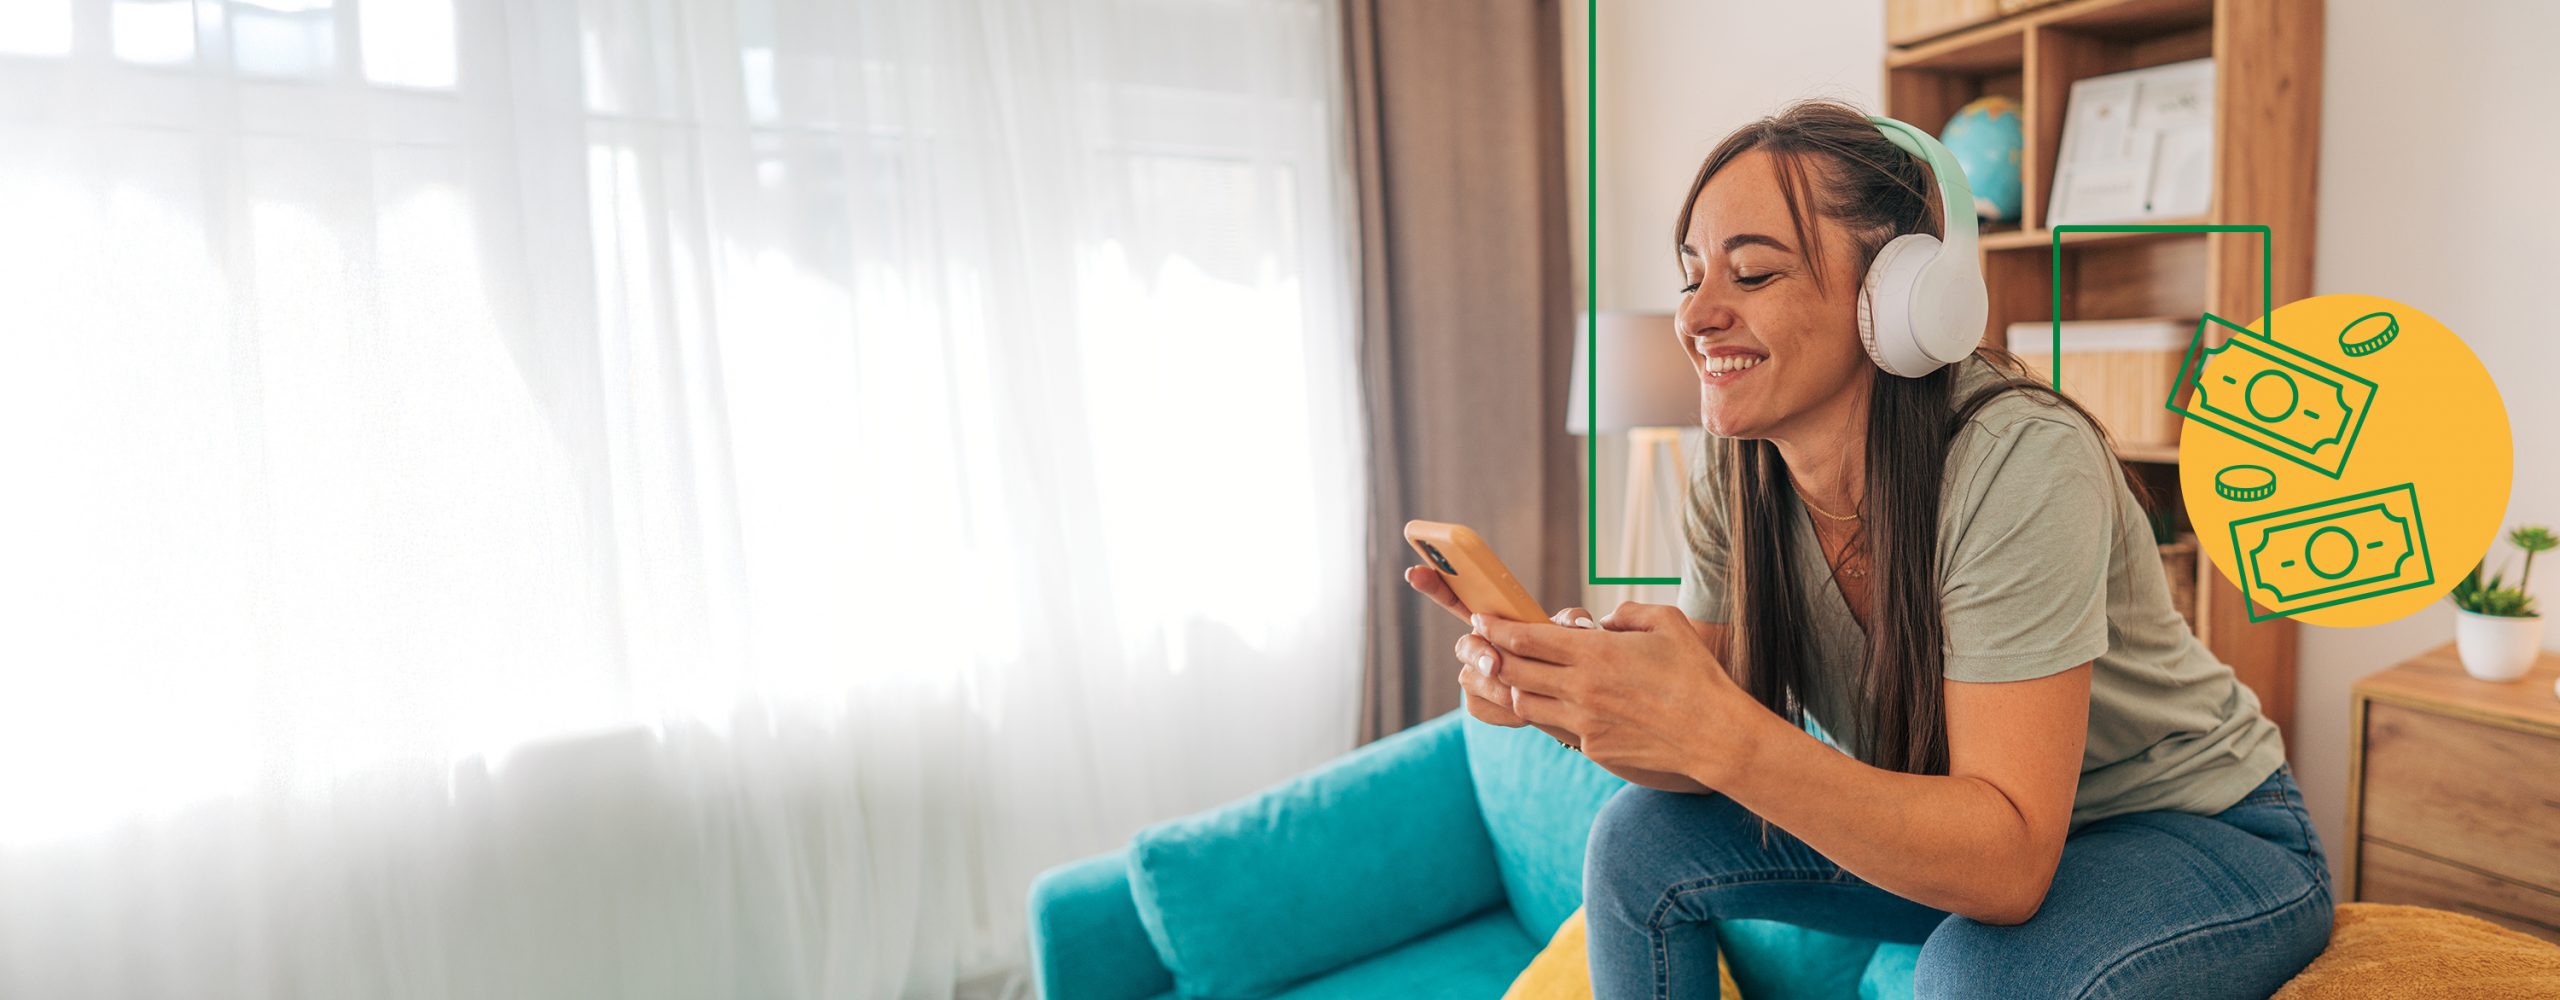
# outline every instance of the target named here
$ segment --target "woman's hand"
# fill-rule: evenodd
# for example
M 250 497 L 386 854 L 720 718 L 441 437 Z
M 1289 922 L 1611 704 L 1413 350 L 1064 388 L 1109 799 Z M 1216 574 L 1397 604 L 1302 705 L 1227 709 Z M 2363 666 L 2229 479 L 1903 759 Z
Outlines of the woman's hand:
M 1528 724 L 1509 708 L 1513 695 L 1508 687 L 1493 679 L 1493 664 L 1482 659 L 1481 638 L 1472 634 L 1461 638 L 1455 651 L 1460 666 L 1459 679 L 1469 713 L 1479 721 L 1512 729 Z M 1414 565 L 1405 570 L 1407 584 L 1462 621 L 1470 620 L 1472 612 L 1437 572 L 1425 565 Z M 1470 647 L 1473 639 L 1478 647 Z
M 1602 765 L 1689 776 L 1707 786 L 1740 762 L 1747 748 L 1739 724 L 1758 705 L 1733 680 L 1694 624 L 1676 606 L 1625 603 L 1591 629 L 1484 617 L 1479 630 L 1496 650 L 1494 681 L 1514 689 L 1513 713 L 1530 723 L 1578 734 L 1583 753 Z
M 1510 686 L 1495 679 L 1501 653 L 1474 631 L 1459 640 L 1454 651 L 1460 666 L 1459 680 L 1466 697 L 1466 705 L 1472 717 L 1489 724 L 1511 728 L 1530 725 L 1512 709 L 1516 695 Z M 1445 579 L 1427 565 L 1414 565 L 1405 572 L 1406 583 L 1463 622 L 1470 621 L 1474 614 L 1449 587 Z M 1554 619 L 1558 624 L 1574 623 L 1583 628 L 1597 628 L 1587 611 L 1576 607 L 1558 612 Z M 1551 737 L 1570 743 L 1576 741 L 1573 733 L 1555 727 L 1541 726 Z

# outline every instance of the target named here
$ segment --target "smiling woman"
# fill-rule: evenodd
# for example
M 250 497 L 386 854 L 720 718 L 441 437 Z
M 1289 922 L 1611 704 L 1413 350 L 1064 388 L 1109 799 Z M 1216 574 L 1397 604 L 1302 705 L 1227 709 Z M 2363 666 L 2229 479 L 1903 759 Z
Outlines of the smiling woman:
M 1970 206 L 1950 155 L 1911 129 L 1817 101 L 1739 129 L 1709 155 L 1679 212 L 1676 246 L 1684 283 L 1675 329 L 1699 377 L 1701 418 L 1712 435 L 1691 488 L 1688 567 L 1677 607 L 1628 604 L 1584 627 L 1491 620 L 1457 649 L 1468 688 L 1634 782 L 1602 810 L 1590 842 L 1584 886 L 1594 990 L 1601 999 L 1712 994 L 1716 920 L 1769 918 L 1855 937 L 1922 944 L 1915 988 L 1920 997 L 2092 996 L 2263 997 L 2309 961 L 2328 934 L 2332 898 L 2321 848 L 2301 810 L 2274 724 L 2172 610 L 2139 491 L 2090 415 L 1978 341 L 1980 274 L 1966 267 L 1911 283 L 1947 205 Z M 1890 338 L 1907 315 L 1926 349 L 1916 355 Z M 1807 734 L 1814 720 L 1847 754 Z

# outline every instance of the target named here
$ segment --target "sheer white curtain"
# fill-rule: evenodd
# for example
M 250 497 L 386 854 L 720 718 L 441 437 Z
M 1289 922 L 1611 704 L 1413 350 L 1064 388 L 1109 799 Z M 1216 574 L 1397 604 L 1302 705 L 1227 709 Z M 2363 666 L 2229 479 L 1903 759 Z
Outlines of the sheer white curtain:
M 1335 15 L 1330 0 L 6 0 L 0 3 L 0 744 L 0 997 L 1019 996 L 1025 884 L 1040 867 L 1116 844 L 1143 822 L 1216 803 L 1348 748 L 1356 699 L 1363 482 Z

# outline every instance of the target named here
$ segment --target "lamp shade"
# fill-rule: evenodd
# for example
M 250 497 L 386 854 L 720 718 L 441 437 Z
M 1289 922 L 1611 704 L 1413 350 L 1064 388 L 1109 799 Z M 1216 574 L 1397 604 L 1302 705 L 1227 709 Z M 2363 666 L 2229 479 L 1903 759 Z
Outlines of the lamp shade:
M 1644 427 L 1686 427 L 1699 425 L 1699 384 L 1696 373 L 1673 334 L 1673 316 L 1664 312 L 1599 312 L 1593 336 L 1577 337 L 1567 426 L 1571 433 L 1615 432 Z M 1585 394 L 1596 390 L 1596 418 Z M 1596 340 L 1597 368 L 1595 379 L 1593 351 Z

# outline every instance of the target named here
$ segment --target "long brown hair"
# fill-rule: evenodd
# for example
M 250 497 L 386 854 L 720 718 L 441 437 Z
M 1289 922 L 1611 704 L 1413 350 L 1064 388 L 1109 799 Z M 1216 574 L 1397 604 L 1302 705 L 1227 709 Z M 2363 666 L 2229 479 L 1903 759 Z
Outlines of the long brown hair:
M 1910 773 L 1945 774 L 1948 767 L 1943 678 L 1946 641 L 1937 553 L 1944 467 L 1955 434 L 1991 401 L 2013 391 L 2071 410 L 2089 423 L 2113 451 L 2104 426 L 2080 406 L 2034 377 L 2006 350 L 1987 346 L 1976 351 L 2000 377 L 1959 403 L 1951 400 L 1957 365 L 1949 365 L 1921 378 L 1906 378 L 1874 370 L 1860 522 L 1866 532 L 1877 589 L 1869 620 L 1865 670 L 1852 700 L 1860 737 L 1850 751 L 1874 766 Z M 1897 235 L 1941 232 L 1934 180 L 1924 163 L 1895 146 L 1858 110 L 1836 101 L 1806 101 L 1736 130 L 1705 159 L 1680 208 L 1673 246 L 1685 240 L 1699 193 L 1711 177 L 1741 154 L 1756 149 L 1771 153 L 1799 242 L 1818 288 L 1833 280 L 1858 281 L 1883 246 Z M 1723 503 L 1731 530 L 1727 573 L 1728 669 L 1757 702 L 1801 726 L 1811 621 L 1796 569 L 1791 512 L 1796 497 L 1779 449 L 1766 439 L 1710 438 L 1727 473 L 1720 492 L 1711 485 L 1690 497 L 1687 535 L 1694 556 L 1705 559 L 1702 523 L 1708 503 Z M 1854 240 L 1856 272 L 1827 279 L 1823 273 L 1820 228 L 1808 215 L 1839 224 Z M 2119 470 L 2138 501 L 2148 497 L 2139 479 L 2119 462 Z

